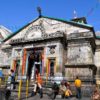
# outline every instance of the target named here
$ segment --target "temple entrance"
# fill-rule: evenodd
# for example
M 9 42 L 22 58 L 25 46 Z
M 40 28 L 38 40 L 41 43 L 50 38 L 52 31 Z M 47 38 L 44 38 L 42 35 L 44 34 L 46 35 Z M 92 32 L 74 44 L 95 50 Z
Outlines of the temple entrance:
M 28 65 L 27 76 L 30 80 L 31 77 L 32 70 L 34 63 L 34 54 L 32 53 L 31 52 L 28 58 Z
M 28 64 L 27 71 L 27 77 L 30 79 L 34 79 L 36 76 L 37 71 L 39 73 L 43 72 L 41 71 L 42 69 L 42 56 L 41 58 L 42 54 L 43 48 L 35 48 L 31 50 L 29 50 Z
M 40 73 L 40 64 L 35 64 L 35 68 L 39 71 L 37 72 Z

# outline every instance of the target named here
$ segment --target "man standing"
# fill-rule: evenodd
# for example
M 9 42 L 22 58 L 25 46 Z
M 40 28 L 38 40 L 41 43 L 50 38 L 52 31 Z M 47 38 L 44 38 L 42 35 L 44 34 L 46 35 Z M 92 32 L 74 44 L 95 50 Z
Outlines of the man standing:
M 82 85 L 81 81 L 78 76 L 77 76 L 75 80 L 76 93 L 76 97 L 80 99 L 81 97 L 81 83 Z

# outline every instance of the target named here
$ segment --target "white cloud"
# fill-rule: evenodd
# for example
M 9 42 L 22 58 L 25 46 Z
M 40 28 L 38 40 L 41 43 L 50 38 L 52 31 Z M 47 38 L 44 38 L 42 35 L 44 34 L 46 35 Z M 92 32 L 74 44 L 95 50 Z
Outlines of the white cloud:
M 100 36 L 100 31 L 97 31 L 96 34 L 96 36 Z

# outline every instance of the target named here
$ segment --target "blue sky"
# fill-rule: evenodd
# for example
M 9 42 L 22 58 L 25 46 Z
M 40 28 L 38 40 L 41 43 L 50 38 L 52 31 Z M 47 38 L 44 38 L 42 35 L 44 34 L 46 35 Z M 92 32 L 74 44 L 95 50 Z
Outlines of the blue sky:
M 45 16 L 57 18 L 61 18 L 64 19 L 69 20 L 73 18 L 74 14 L 73 15 L 74 9 L 77 13 L 77 16 L 80 17 L 86 16 L 88 24 L 92 25 L 96 31 L 100 31 L 100 0 L 0 0 L 0 24 L 4 26 L 13 31 L 13 32 L 17 30 L 26 24 L 35 19 L 38 17 L 37 8 L 39 5 L 42 9 L 42 14 Z

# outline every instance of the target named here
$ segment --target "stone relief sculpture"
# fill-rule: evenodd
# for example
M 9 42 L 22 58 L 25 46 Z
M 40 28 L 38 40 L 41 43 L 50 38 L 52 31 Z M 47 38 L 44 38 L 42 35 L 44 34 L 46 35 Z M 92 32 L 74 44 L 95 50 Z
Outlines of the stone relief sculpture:
M 16 49 L 14 53 L 14 57 L 19 58 L 21 57 L 21 49 Z
M 67 38 L 69 39 L 78 38 L 76 39 L 81 38 L 86 38 L 84 37 L 88 38 L 86 37 L 92 37 L 93 36 L 92 32 L 87 31 L 89 32 L 81 32 L 80 34 L 78 30 L 77 32 L 71 33 L 69 34 Z

